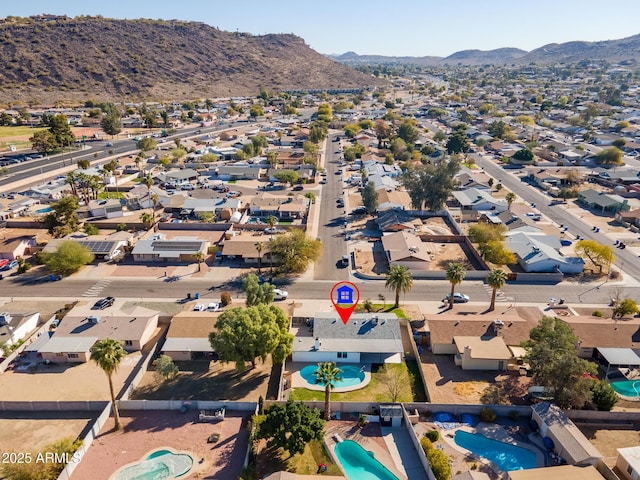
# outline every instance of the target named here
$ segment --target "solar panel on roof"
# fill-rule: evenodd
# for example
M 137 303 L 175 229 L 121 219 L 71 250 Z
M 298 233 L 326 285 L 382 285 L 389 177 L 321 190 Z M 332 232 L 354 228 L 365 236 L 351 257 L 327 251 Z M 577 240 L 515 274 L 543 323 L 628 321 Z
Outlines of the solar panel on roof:
M 106 254 L 110 252 L 113 248 L 114 242 L 108 241 L 81 241 L 77 243 L 79 243 L 90 250 L 93 254 Z
M 152 247 L 154 250 L 169 251 L 199 251 L 202 245 L 202 242 L 178 242 L 156 241 L 152 243 Z

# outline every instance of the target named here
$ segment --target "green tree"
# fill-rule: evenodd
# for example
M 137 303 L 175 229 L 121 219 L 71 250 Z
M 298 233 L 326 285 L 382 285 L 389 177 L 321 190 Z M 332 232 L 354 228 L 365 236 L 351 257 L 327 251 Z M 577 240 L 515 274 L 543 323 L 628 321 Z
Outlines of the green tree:
M 512 135 L 511 128 L 501 120 L 495 120 L 486 128 L 489 134 L 496 138 L 504 139 Z
M 40 252 L 39 260 L 47 267 L 49 271 L 55 274 L 67 275 L 78 271 L 81 267 L 90 263 L 94 260 L 94 255 L 84 246 L 74 241 L 67 240 L 60 243 L 56 252 Z
M 103 131 L 107 134 L 113 136 L 118 135 L 122 131 L 120 113 L 116 110 L 115 110 L 103 116 L 100 124 Z
M 269 226 L 272 232 L 274 227 L 278 222 L 278 219 L 274 216 L 273 215 L 269 215 L 266 219 L 266 222 Z M 273 253 L 271 249 L 269 253 L 270 267 L 270 273 L 272 276 L 273 272 Z
M 52 133 L 48 130 L 41 130 L 36 132 L 29 140 L 31 143 L 33 149 L 41 153 L 45 153 L 45 154 L 56 151 L 59 147 L 55 138 Z
M 298 172 L 291 170 L 286 169 L 284 170 L 280 170 L 275 172 L 272 176 L 279 181 L 286 184 L 292 184 L 298 181 L 299 177 Z
M 446 146 L 448 154 L 458 153 L 465 153 L 469 151 L 470 146 L 467 138 L 466 131 L 466 125 L 462 124 L 455 127 L 453 132 L 450 136 L 447 142 Z
M 410 197 L 413 208 L 420 210 L 424 208 L 431 211 L 435 211 L 439 210 L 443 207 L 451 192 L 455 188 L 456 184 L 454 178 L 460 168 L 460 160 L 456 157 L 452 157 L 448 160 L 424 165 L 412 166 L 402 175 L 401 182 L 408 192 Z
M 594 381 L 591 388 L 592 400 L 596 407 L 600 411 L 610 411 L 614 407 L 618 400 L 618 396 L 615 391 L 606 380 Z
M 157 144 L 156 139 L 152 138 L 145 137 L 137 141 L 137 145 L 136 143 L 137 148 L 143 152 L 147 152 L 152 150 L 156 148 Z
M 628 315 L 635 314 L 639 312 L 638 304 L 635 300 L 627 298 L 623 300 L 616 302 L 613 308 L 613 318 L 622 318 Z
M 255 118 L 259 117 L 264 116 L 264 111 L 261 104 L 255 104 L 251 106 L 249 114 L 250 114 L 251 118 Z
M 204 261 L 205 257 L 205 254 L 202 252 L 197 252 L 192 255 L 194 259 L 197 262 L 198 266 L 198 272 L 202 271 L 201 270 L 201 266 Z
M 495 269 L 490 271 L 487 277 L 487 284 L 492 288 L 492 292 L 491 303 L 488 311 L 494 311 L 495 307 L 496 297 L 497 291 L 505 285 L 507 281 L 507 274 L 504 270 L 500 269 Z
M 52 134 L 59 149 L 64 147 L 73 145 L 75 141 L 75 137 L 71 130 L 67 117 L 61 113 L 53 116 L 49 121 L 49 132 Z
M 612 246 L 601 244 L 594 240 L 588 240 L 579 240 L 575 245 L 575 253 L 580 257 L 591 262 L 591 263 L 599 268 L 600 273 L 602 273 L 604 266 L 607 265 L 607 272 L 608 272 L 611 264 L 615 262 L 615 254 Z
M 289 320 L 279 307 L 262 304 L 245 308 L 238 307 L 227 310 L 219 316 L 215 326 L 217 331 L 209 334 L 209 340 L 214 351 L 218 353 L 222 362 L 234 362 L 238 371 L 243 371 L 248 361 L 254 368 L 258 357 L 264 362 L 269 354 L 275 364 L 281 364 L 292 351 L 293 337 L 288 331 L 289 327 Z
M 317 110 L 316 115 L 317 120 L 329 123 L 332 121 L 332 110 L 331 106 L 327 103 L 322 103 L 324 104 L 320 104 Z
M 555 403 L 561 408 L 581 408 L 591 400 L 591 378 L 584 378 L 583 373 L 591 373 L 595 374 L 596 370 L 593 364 L 578 357 L 578 339 L 569 325 L 557 318 L 545 316 L 538 325 L 531 330 L 529 334 L 530 339 L 522 343 L 527 352 L 524 360 L 530 365 L 534 383 L 545 387 L 552 393 Z
M 400 292 L 405 293 L 412 289 L 413 283 L 413 278 L 408 268 L 403 265 L 391 265 L 391 266 L 386 278 L 385 287 L 392 290 L 395 290 L 395 301 L 394 308 L 399 308 Z
M 409 149 L 412 149 L 419 137 L 419 132 L 415 126 L 416 123 L 415 120 L 405 120 L 400 126 L 397 133 L 398 137 L 402 139 L 406 144 Z
M 104 371 L 108 378 L 109 387 L 113 412 L 114 418 L 115 430 L 121 430 L 122 427 L 120 419 L 119 412 L 116 400 L 113 382 L 113 375 L 117 370 L 120 364 L 127 354 L 123 347 L 122 342 L 111 338 L 106 338 L 103 340 L 98 340 L 92 348 L 91 354 L 90 358 Z
M 86 223 L 84 226 L 84 232 L 88 235 L 98 235 L 99 233 L 99 228 L 94 224 Z
M 264 246 L 263 242 L 256 242 L 254 245 L 258 254 L 258 273 L 260 276 L 261 272 L 262 252 Z
M 79 222 L 77 212 L 79 205 L 77 196 L 66 196 L 51 205 L 52 211 L 45 216 L 44 222 L 48 229 L 48 231 L 56 237 L 62 237 L 77 230 Z
M 318 143 L 326 139 L 328 132 L 328 123 L 323 121 L 315 121 L 310 124 L 309 130 L 309 140 L 315 143 Z
M 623 154 L 621 150 L 615 147 L 611 147 L 601 151 L 595 157 L 595 162 L 600 165 L 623 165 Z
M 466 270 L 463 264 L 457 263 L 450 263 L 447 268 L 446 273 L 446 278 L 451 284 L 451 288 L 449 302 L 449 308 L 452 309 L 454 300 L 455 287 L 463 281 L 466 274 Z
M 141 213 L 139 218 L 142 223 L 145 230 L 149 230 L 153 227 L 154 223 L 153 216 L 151 213 L 147 212 L 142 212 L 144 213 Z
M 344 132 L 346 137 L 349 138 L 353 138 L 358 134 L 361 129 L 359 125 L 355 124 L 348 124 L 344 126 Z
M 534 156 L 530 149 L 521 149 L 521 150 L 516 151 L 512 158 L 521 162 L 533 162 L 534 158 Z
M 361 192 L 363 204 L 366 208 L 367 212 L 371 214 L 375 212 L 378 206 L 378 193 L 375 189 L 375 182 L 369 181 Z
M 516 259 L 514 253 L 506 247 L 503 241 L 493 240 L 487 241 L 489 242 L 479 244 L 478 249 L 483 258 L 488 262 L 498 265 L 505 265 L 515 263 Z
M 335 386 L 334 384 L 342 380 L 342 375 L 343 371 L 339 368 L 337 366 L 335 362 L 325 362 L 317 364 L 317 368 L 314 372 L 316 383 L 324 384 L 325 388 L 325 408 L 324 417 L 326 421 L 330 420 L 330 401 L 331 389 Z
M 311 409 L 301 402 L 293 402 L 290 398 L 286 404 L 274 404 L 266 410 L 264 420 L 260 423 L 257 434 L 257 438 L 266 439 L 268 448 L 280 448 L 289 452 L 290 456 L 304 452 L 306 444 L 314 440 L 321 441 L 324 434 L 324 421 L 320 416 L 320 412 L 316 409 Z
M 77 161 L 77 166 L 82 169 L 85 170 L 87 170 L 90 166 L 90 161 L 87 159 L 81 159 Z
M 425 453 L 431 469 L 434 475 L 436 480 L 449 480 L 451 476 L 451 467 L 447 455 L 442 451 L 433 447 L 432 443 L 426 435 L 420 441 L 422 448 Z
M 475 243 L 486 243 L 490 241 L 502 241 L 507 228 L 503 224 L 496 225 L 479 223 L 470 227 L 468 233 L 470 240 Z
M 154 361 L 155 371 L 154 376 L 156 379 L 156 381 L 161 381 L 171 379 L 175 377 L 179 373 L 179 368 L 175 364 L 170 356 L 166 355 L 161 355 Z
M 246 306 L 249 307 L 262 304 L 268 304 L 272 303 L 275 297 L 274 286 L 267 282 L 260 284 L 259 279 L 255 274 L 248 274 L 243 281 L 243 287 L 246 297 Z
M 282 266 L 286 273 L 300 273 L 304 271 L 309 263 L 315 261 L 320 257 L 322 246 L 319 240 L 308 238 L 302 230 L 296 229 L 284 235 L 280 235 L 270 241 L 271 249 L 271 254 L 278 258 L 281 262 Z
M 511 207 L 513 203 L 516 199 L 517 197 L 515 193 L 513 192 L 508 192 L 505 197 L 506 202 L 507 200 L 509 212 L 511 208 Z

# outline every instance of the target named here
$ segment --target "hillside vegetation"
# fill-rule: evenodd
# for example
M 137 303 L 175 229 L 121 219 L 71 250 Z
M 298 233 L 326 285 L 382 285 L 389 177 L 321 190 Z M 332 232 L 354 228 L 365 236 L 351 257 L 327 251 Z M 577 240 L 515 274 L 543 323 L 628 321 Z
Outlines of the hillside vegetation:
M 364 87 L 379 81 L 329 59 L 313 50 L 299 37 L 288 34 L 275 34 L 260 36 L 222 31 L 202 23 L 152 20 L 116 20 L 97 17 L 79 17 L 74 19 L 50 21 L 20 19 L 0 24 L 0 61 L 4 68 L 0 70 L 0 101 L 8 102 L 18 100 L 30 103 L 71 99 L 102 98 L 176 100 L 256 94 L 260 88 L 271 90 L 354 88 Z

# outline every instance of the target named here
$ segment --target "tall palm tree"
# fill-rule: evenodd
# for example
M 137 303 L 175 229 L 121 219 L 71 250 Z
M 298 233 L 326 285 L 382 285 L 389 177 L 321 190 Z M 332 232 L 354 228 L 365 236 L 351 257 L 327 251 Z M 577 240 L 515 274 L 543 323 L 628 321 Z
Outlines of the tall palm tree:
M 317 383 L 323 383 L 325 386 L 325 420 L 330 420 L 330 399 L 331 389 L 334 383 L 341 380 L 343 371 L 337 367 L 335 362 L 325 362 L 323 363 L 318 363 L 317 369 L 314 373 L 315 378 Z
M 399 265 L 392 265 L 386 279 L 385 287 L 391 289 L 395 289 L 395 302 L 394 309 L 399 307 L 400 292 L 405 293 L 411 289 L 413 285 L 413 278 L 407 266 Z
M 122 342 L 111 338 L 105 338 L 104 340 L 100 340 L 95 343 L 92 349 L 90 358 L 105 372 L 108 378 L 110 393 L 114 416 L 115 429 L 119 430 L 122 428 L 114 390 L 112 375 L 116 372 L 121 361 L 125 358 L 127 354 L 123 347 Z
M 517 197 L 515 193 L 513 192 L 508 192 L 505 197 L 506 202 L 507 200 L 508 206 L 508 210 L 510 211 L 512 203 L 516 200 Z
M 146 212 L 144 212 L 140 214 L 140 220 L 141 220 L 143 224 L 143 228 L 145 228 L 145 230 L 149 230 L 153 227 L 154 221 L 153 217 L 150 213 Z
M 497 290 L 501 288 L 506 284 L 507 278 L 507 274 L 504 270 L 500 269 L 494 269 L 489 272 L 487 278 L 487 282 L 490 287 L 492 287 L 492 293 L 491 302 L 490 306 L 489 311 L 495 311 L 495 303 Z
M 155 212 L 157 208 L 157 206 L 159 202 L 159 198 L 158 194 L 154 193 L 153 192 L 150 196 L 151 201 L 153 205 L 153 208 L 152 213 L 154 224 L 155 222 Z
M 453 308 L 455 288 L 456 285 L 461 283 L 466 275 L 466 271 L 464 265 L 457 263 L 452 263 L 447 267 L 446 274 L 446 279 L 450 281 L 451 285 L 451 289 L 449 301 L 449 308 L 452 309 Z
M 263 248 L 263 243 L 261 242 L 256 242 L 254 245 L 258 253 L 258 273 L 260 276 L 261 272 L 261 260 L 262 256 L 261 255 Z
M 72 193 L 75 197 L 79 198 L 77 187 L 76 183 L 78 179 L 78 176 L 76 172 L 69 172 L 65 178 L 65 183 L 69 185 L 71 188 Z
M 267 224 L 268 224 L 270 229 L 273 229 L 276 224 L 277 224 L 278 220 L 275 216 L 271 215 L 270 215 L 266 218 Z M 270 249 L 269 255 L 270 261 L 270 274 L 273 275 L 273 254 Z M 270 237 L 271 241 L 272 237 Z
M 198 262 L 198 272 L 202 271 L 201 270 L 201 265 L 205 257 L 205 254 L 202 252 L 195 252 L 197 253 L 193 254 L 193 258 Z

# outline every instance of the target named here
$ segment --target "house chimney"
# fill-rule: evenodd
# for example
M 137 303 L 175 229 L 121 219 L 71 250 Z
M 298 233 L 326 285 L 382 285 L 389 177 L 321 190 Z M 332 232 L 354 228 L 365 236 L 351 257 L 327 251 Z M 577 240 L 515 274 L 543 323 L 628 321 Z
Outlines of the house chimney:
M 494 332 L 497 337 L 501 337 L 502 335 L 502 331 L 504 326 L 504 322 L 501 320 L 497 319 L 493 321 L 493 328 Z

